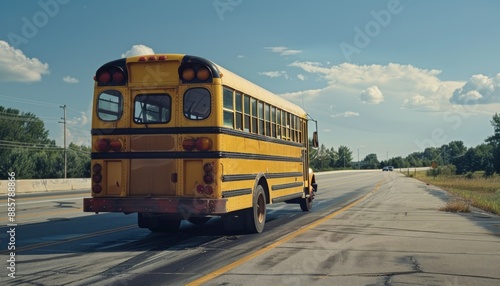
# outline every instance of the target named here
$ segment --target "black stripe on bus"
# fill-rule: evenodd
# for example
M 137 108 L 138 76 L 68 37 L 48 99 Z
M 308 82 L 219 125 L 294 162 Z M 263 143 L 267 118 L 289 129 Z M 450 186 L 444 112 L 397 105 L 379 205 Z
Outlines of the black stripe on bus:
M 232 158 L 237 159 L 262 160 L 292 162 L 302 162 L 302 157 L 294 157 L 278 156 L 254 154 L 231 152 L 220 152 L 214 151 L 212 152 L 119 152 L 99 153 L 95 152 L 91 153 L 91 159 L 209 159 Z
M 234 175 L 223 175 L 222 177 L 222 181 L 225 182 L 240 181 L 251 180 L 255 180 L 255 179 L 257 175 L 255 174 L 236 174 Z M 265 174 L 265 177 L 269 179 L 282 178 L 297 177 L 301 177 L 303 174 L 299 172 L 292 172 L 288 173 L 273 173 Z
M 261 135 L 227 128 L 217 127 L 173 127 L 169 128 L 108 128 L 92 129 L 90 134 L 95 135 L 143 135 L 147 134 L 151 135 L 158 134 L 223 134 L 232 135 L 245 138 L 262 141 L 282 144 L 299 147 L 305 146 L 304 144 Z
M 272 200 L 273 203 L 277 203 L 289 201 L 296 199 L 301 198 L 303 194 L 302 192 L 298 193 L 297 193 L 284 196 L 280 197 L 274 198 Z
M 278 185 L 274 185 L 271 187 L 272 191 L 275 191 L 284 189 L 293 188 L 301 186 L 303 186 L 303 182 L 293 182 L 295 183 L 290 183 Z
M 225 198 L 234 197 L 238 196 L 247 195 L 252 193 L 252 189 L 248 188 L 249 189 L 240 189 L 236 190 L 224 191 L 222 193 L 222 197 Z

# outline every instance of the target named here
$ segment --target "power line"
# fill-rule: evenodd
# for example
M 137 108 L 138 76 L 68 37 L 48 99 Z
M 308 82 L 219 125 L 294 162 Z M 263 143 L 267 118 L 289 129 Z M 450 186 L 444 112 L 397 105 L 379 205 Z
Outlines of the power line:
M 9 96 L 0 95 L 0 99 L 1 98 L 5 100 L 23 103 L 29 104 L 42 106 L 49 107 L 53 107 L 55 108 L 59 106 L 57 104 L 39 101 L 25 99 L 9 97 Z

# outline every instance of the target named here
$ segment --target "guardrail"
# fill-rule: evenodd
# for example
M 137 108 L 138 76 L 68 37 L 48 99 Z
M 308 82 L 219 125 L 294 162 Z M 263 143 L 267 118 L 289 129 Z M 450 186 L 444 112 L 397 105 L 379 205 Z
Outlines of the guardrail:
M 91 178 L 76 178 L 74 179 L 21 179 L 15 181 L 16 185 L 16 193 L 48 192 L 49 191 L 58 191 L 79 190 L 90 189 L 91 185 Z M 8 188 L 8 180 L 0 180 L 0 193 L 6 192 Z

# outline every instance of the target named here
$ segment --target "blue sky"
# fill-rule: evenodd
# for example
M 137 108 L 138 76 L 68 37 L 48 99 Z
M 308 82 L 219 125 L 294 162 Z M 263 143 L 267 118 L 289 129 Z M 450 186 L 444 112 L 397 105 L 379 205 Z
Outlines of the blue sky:
M 90 145 L 90 117 L 94 75 L 97 68 L 104 63 L 131 54 L 156 52 L 190 54 L 207 58 L 269 90 L 301 106 L 318 120 L 321 143 L 334 148 L 344 145 L 352 150 L 356 160 L 358 149 L 361 159 L 370 153 L 376 153 L 379 159 L 401 156 L 430 147 L 438 147 L 453 140 L 462 140 L 468 148 L 480 144 L 494 132 L 490 122 L 495 112 L 500 112 L 500 31 L 500 1 L 395 1 L 288 1 L 238 0 L 114 1 L 41 0 L 37 1 L 0 1 L 0 105 L 34 113 L 44 121 L 51 137 L 62 145 L 61 105 L 67 105 L 68 141 Z

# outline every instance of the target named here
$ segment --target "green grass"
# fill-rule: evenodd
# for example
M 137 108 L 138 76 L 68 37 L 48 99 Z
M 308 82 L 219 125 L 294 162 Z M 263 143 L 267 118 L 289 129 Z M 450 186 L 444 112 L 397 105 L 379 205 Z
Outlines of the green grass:
M 495 214 L 500 214 L 500 176 L 498 175 L 488 178 L 483 178 L 481 173 L 470 175 L 458 175 L 444 176 L 440 175 L 435 177 L 426 175 L 426 172 L 417 172 L 412 176 L 422 181 L 436 186 L 456 195 L 473 206 Z

